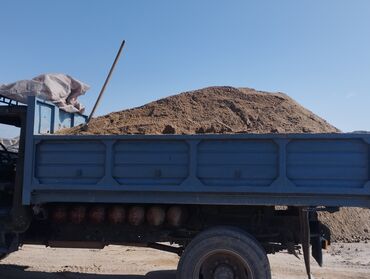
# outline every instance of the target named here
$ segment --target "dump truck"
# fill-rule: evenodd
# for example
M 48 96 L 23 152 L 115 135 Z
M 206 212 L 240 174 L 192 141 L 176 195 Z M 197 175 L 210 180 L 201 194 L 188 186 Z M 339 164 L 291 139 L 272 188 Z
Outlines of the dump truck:
M 323 251 L 330 243 L 330 230 L 318 221 L 318 211 L 334 212 L 340 207 L 370 207 L 370 145 L 370 134 L 279 134 L 165 135 L 59 135 L 58 130 L 84 124 L 88 118 L 84 115 L 64 112 L 53 104 L 31 96 L 25 105 L 2 97 L 0 109 L 0 123 L 20 127 L 19 152 L 10 152 L 3 146 L 0 152 L 0 256 L 4 257 L 24 244 L 32 244 L 59 247 L 100 249 L 110 244 L 143 246 L 175 253 L 180 256 L 177 274 L 178 279 L 237 279 L 268 279 L 272 277 L 267 254 L 285 251 L 297 256 L 302 255 L 310 278 L 310 254 L 321 266 L 323 262 Z

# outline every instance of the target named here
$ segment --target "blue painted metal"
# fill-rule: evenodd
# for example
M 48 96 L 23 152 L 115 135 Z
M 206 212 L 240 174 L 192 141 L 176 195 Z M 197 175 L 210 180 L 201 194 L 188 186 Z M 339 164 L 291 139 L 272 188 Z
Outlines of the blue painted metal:
M 29 122 L 33 122 L 32 127 L 33 125 L 33 134 L 52 134 L 56 131 L 63 128 L 68 128 L 76 126 L 85 123 L 87 119 L 87 116 L 76 113 L 69 113 L 64 111 L 60 109 L 52 103 L 33 97 L 28 97 L 28 118 Z
M 26 165 L 23 194 L 23 204 L 55 202 L 154 203 L 262 205 L 351 206 L 370 207 L 370 148 L 370 135 L 356 134 L 266 134 L 262 135 L 250 134 L 226 135 L 178 135 L 152 136 L 148 135 L 96 136 L 69 136 L 39 135 L 34 133 L 34 127 L 40 114 L 31 114 L 36 116 L 34 124 L 31 119 L 29 129 L 32 133 L 27 135 L 26 154 Z

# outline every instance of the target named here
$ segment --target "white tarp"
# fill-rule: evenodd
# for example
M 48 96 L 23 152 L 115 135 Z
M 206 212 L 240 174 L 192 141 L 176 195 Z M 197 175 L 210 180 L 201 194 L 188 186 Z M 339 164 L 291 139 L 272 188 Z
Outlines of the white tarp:
M 16 152 L 18 151 L 19 141 L 19 137 L 15 137 L 17 138 L 10 139 L 6 139 L 0 138 L 0 143 L 4 145 L 7 150 L 12 152 Z M 0 151 L 2 151 L 1 147 L 0 146 Z
M 42 74 L 30 80 L 22 80 L 8 84 L 0 85 L 0 94 L 6 97 L 23 103 L 27 103 L 27 96 L 36 96 L 44 100 L 52 102 L 60 108 L 68 112 L 76 112 L 83 113 L 84 107 L 78 102 L 77 98 L 85 93 L 90 87 L 86 84 L 68 75 L 56 73 L 57 74 Z

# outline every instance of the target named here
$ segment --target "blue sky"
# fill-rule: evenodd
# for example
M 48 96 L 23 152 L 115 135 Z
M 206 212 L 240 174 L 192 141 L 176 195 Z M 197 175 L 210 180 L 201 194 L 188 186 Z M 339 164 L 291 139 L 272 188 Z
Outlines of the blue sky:
M 94 1 L 90 0 L 68 1 L 1 1 L 0 2 L 0 84 L 31 78 L 41 73 L 52 72 L 67 73 L 91 85 L 91 90 L 81 100 L 90 110 L 103 83 L 121 40 L 126 38 L 127 44 L 96 115 L 141 105 L 147 102 L 183 91 L 214 85 L 226 85 L 255 88 L 260 90 L 285 92 L 303 105 L 344 131 L 370 130 L 370 49 L 370 1 L 345 1 L 335 0 L 315 1 L 277 0 L 241 1 L 172 1 L 139 1 Z M 15 132 L 0 125 L 1 136 L 12 136 Z

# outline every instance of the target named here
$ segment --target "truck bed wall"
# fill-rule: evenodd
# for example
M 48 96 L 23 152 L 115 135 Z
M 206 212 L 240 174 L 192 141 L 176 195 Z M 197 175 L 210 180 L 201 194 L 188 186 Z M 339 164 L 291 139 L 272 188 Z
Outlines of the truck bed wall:
M 64 113 L 51 104 L 30 97 L 28 106 L 28 110 L 23 197 L 23 204 L 55 202 L 149 203 L 213 204 L 266 205 L 349 206 L 370 207 L 369 152 L 370 135 L 362 134 L 274 134 L 258 135 L 250 134 L 228 135 L 173 135 L 71 136 L 41 135 L 45 133 L 53 133 L 60 128 L 73 126 L 85 122 L 86 116 Z

